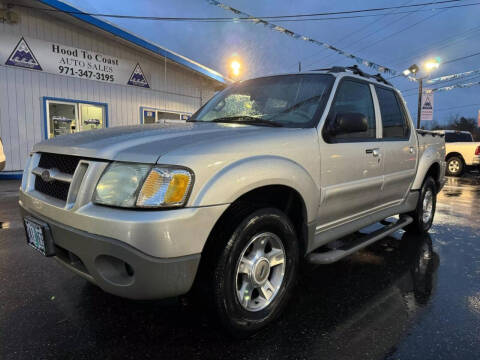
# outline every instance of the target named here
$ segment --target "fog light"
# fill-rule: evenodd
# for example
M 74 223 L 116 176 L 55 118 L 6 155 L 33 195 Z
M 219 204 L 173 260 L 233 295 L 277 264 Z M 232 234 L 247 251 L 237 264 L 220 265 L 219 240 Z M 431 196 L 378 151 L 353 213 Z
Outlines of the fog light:
M 134 281 L 134 270 L 132 266 L 126 262 L 118 258 L 108 255 L 99 255 L 95 260 L 95 265 L 98 272 L 104 280 L 115 285 L 120 286 L 124 286 L 131 285 Z

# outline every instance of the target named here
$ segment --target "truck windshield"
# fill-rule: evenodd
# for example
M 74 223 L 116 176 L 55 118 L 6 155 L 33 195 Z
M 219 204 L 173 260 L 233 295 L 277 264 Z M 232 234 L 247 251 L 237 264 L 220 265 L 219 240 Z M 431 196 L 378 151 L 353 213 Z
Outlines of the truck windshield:
M 333 75 L 323 74 L 298 74 L 267 77 L 245 81 L 231 86 L 216 95 L 188 121 L 203 122 L 214 122 L 241 123 L 262 126 L 298 127 L 303 128 L 316 126 L 319 116 L 323 111 L 334 80 Z
M 471 134 L 469 133 L 453 132 L 455 133 L 445 133 L 445 142 L 449 143 L 454 142 L 473 142 L 473 138 Z

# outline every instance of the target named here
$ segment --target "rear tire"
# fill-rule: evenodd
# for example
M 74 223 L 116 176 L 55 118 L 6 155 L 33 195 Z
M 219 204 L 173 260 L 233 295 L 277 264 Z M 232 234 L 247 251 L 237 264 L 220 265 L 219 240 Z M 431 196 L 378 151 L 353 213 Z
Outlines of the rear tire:
M 452 176 L 457 177 L 462 175 L 465 166 L 462 158 L 458 156 L 453 156 L 447 159 L 446 169 L 446 173 L 448 176 Z
M 431 228 L 433 221 L 436 208 L 436 197 L 437 193 L 436 188 L 436 184 L 432 177 L 428 176 L 425 180 L 420 191 L 420 195 L 418 201 L 416 209 L 407 214 L 413 218 L 413 222 L 406 227 L 406 230 L 417 233 L 426 233 Z
M 286 304 L 293 290 L 296 280 L 299 262 L 299 249 L 297 237 L 292 224 L 286 215 L 278 209 L 272 208 L 264 208 L 251 213 L 233 227 L 217 234 L 230 234 L 227 243 L 222 239 L 216 239 L 216 243 L 224 246 L 214 264 L 213 279 L 209 279 L 210 286 L 209 295 L 214 297 L 212 302 L 215 312 L 223 326 L 235 337 L 243 338 L 250 335 L 269 324 L 277 318 Z

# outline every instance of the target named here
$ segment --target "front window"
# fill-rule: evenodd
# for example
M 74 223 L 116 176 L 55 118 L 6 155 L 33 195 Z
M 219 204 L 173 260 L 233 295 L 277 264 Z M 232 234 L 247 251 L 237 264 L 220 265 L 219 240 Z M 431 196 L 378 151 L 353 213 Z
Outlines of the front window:
M 234 85 L 217 94 L 188 121 L 203 122 L 236 122 L 257 125 L 265 125 L 306 128 L 315 126 L 318 121 L 318 116 L 322 113 L 334 79 L 332 75 L 318 74 L 304 74 L 296 75 L 273 76 L 245 81 Z
M 361 132 L 341 133 L 337 135 L 328 135 L 328 142 L 351 142 L 368 139 L 376 139 L 376 121 L 373 101 L 370 86 L 366 83 L 353 80 L 343 80 L 340 84 L 336 93 L 335 99 L 330 109 L 324 131 L 328 132 L 327 129 L 335 127 L 337 117 L 347 113 L 360 114 L 366 118 L 367 122 L 367 126 L 366 130 Z

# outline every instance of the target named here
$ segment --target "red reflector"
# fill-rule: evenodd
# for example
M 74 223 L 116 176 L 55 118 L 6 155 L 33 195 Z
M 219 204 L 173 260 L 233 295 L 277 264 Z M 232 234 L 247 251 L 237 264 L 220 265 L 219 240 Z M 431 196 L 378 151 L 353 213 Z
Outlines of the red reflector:
M 480 146 L 477 146 L 476 150 L 475 151 L 475 155 L 480 155 Z

